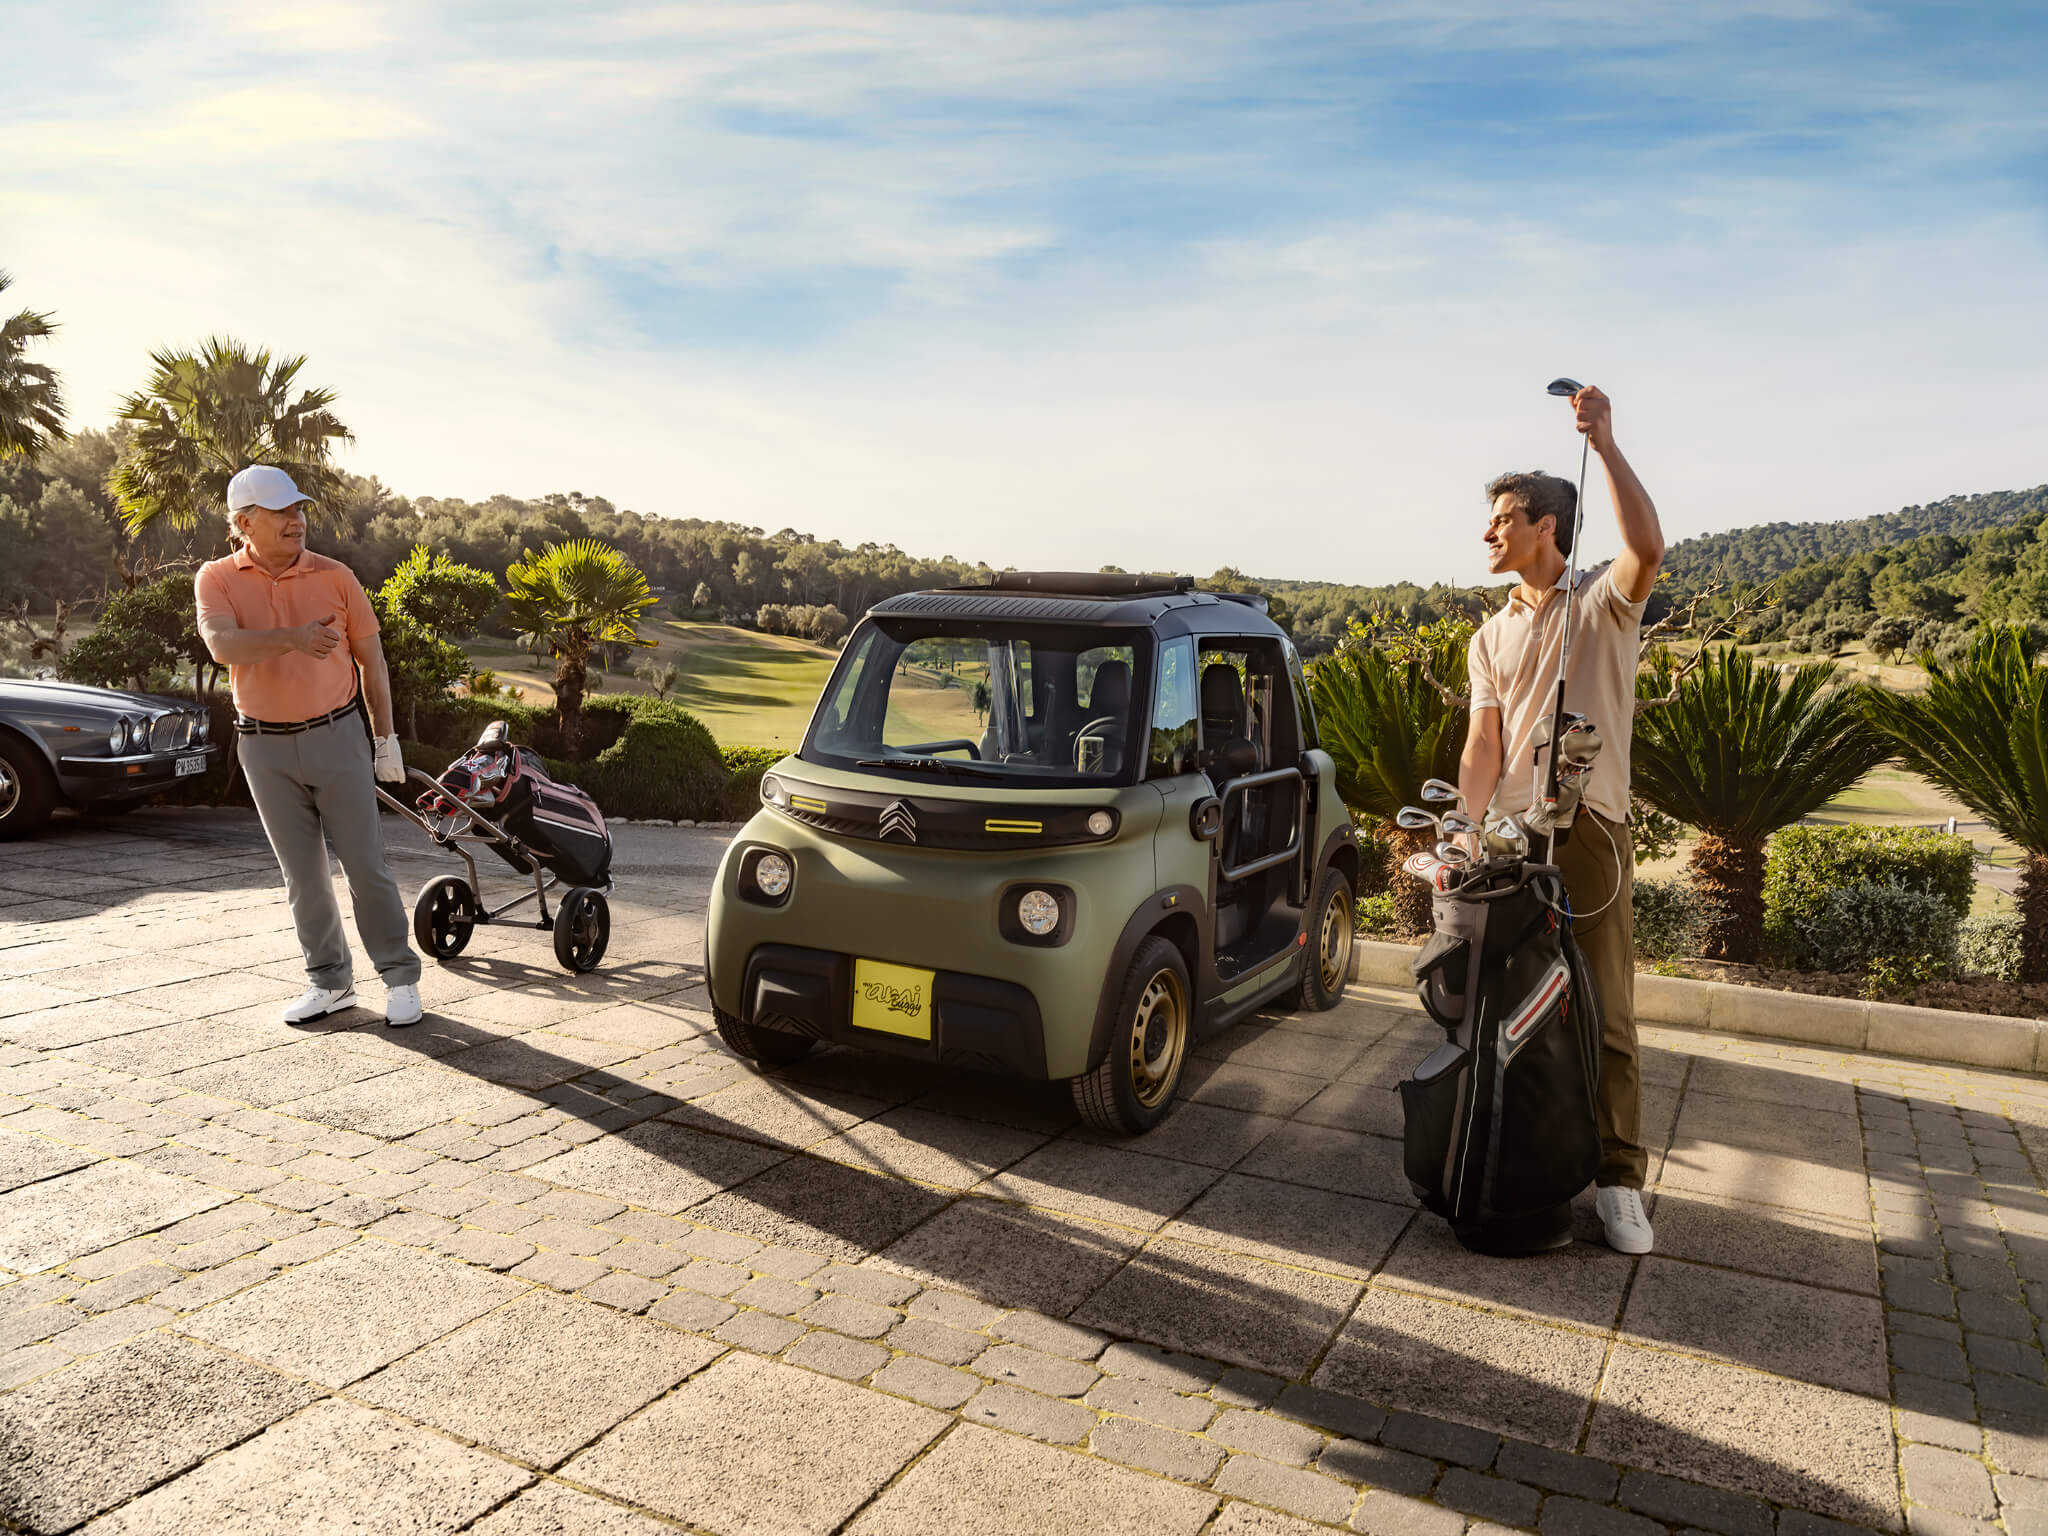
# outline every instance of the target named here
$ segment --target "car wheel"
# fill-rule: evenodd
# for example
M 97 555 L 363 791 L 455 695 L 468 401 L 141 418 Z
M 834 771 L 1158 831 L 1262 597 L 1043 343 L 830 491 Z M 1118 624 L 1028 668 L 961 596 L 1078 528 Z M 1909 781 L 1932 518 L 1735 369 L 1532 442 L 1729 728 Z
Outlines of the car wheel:
M 557 911 L 553 933 L 554 948 L 559 962 L 572 973 L 587 973 L 595 969 L 602 959 L 608 944 L 610 924 L 608 903 L 603 893 L 595 889 L 579 887 L 568 892 Z
M 756 1028 L 713 1004 L 713 1011 L 717 1029 L 726 1045 L 758 1068 L 770 1068 L 790 1064 L 808 1055 L 814 1043 L 810 1037 L 769 1029 Z
M 1135 1135 L 1151 1130 L 1170 1113 L 1192 1036 L 1191 988 L 1184 959 L 1176 946 L 1155 934 L 1140 944 L 1122 981 L 1107 1051 L 1101 1063 L 1092 1071 L 1071 1080 L 1075 1106 L 1088 1125 L 1114 1134 Z
M 431 881 L 421 889 L 414 906 L 414 930 L 416 939 L 424 950 L 438 960 L 448 960 L 460 954 L 471 938 L 477 916 L 477 900 L 466 880 L 458 876 L 444 876 Z
M 19 738 L 0 731 L 0 842 L 35 835 L 48 821 L 56 803 L 56 785 L 48 767 L 36 750 Z
M 1326 1011 L 1339 1003 L 1348 983 L 1355 938 L 1356 918 L 1355 902 L 1349 881 L 1341 871 L 1333 867 L 1325 870 L 1310 910 L 1309 926 L 1302 961 L 1302 975 L 1289 999 L 1290 1006 L 1301 1011 Z

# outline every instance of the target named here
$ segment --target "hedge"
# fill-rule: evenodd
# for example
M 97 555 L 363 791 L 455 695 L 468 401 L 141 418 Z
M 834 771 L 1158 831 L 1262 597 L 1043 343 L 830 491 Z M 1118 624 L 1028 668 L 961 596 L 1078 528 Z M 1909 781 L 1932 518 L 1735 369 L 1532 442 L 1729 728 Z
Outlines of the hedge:
M 1975 880 L 1975 852 L 1968 838 L 1920 828 L 1794 826 L 1776 832 L 1767 846 L 1764 888 L 1766 947 L 1772 959 L 1801 968 L 1814 968 L 1818 960 L 1808 935 L 1835 891 L 1867 885 L 1894 885 L 1941 899 L 1959 921 L 1969 913 Z
M 608 817 L 725 820 L 729 774 L 716 743 L 702 723 L 680 705 L 639 695 L 599 694 L 585 699 L 586 743 L 595 749 L 591 756 L 573 763 L 559 758 L 560 734 L 554 708 L 452 696 L 421 708 L 423 742 L 404 744 L 407 763 L 437 775 L 456 754 L 473 743 L 491 721 L 505 720 L 512 741 L 539 750 L 551 776 L 589 792 Z
M 745 820 L 753 815 L 759 804 L 759 784 L 764 773 L 789 754 L 778 748 L 744 747 L 725 747 L 722 752 L 723 762 L 729 776 L 725 793 L 726 820 Z
M 1889 881 L 1842 886 L 1829 892 L 1814 916 L 1802 922 L 1800 936 L 1817 969 L 1846 974 L 1869 973 L 1882 962 L 1901 974 L 1934 975 L 1956 967 L 1959 915 L 1940 895 Z
M 2020 975 L 2021 918 L 2015 913 L 2001 913 L 1967 918 L 1959 925 L 1957 969 L 1966 974 L 1987 975 L 2003 981 L 2017 982 Z
M 1634 880 L 1632 902 L 1634 948 L 1640 958 L 1659 961 L 1698 955 L 1705 928 L 1702 909 L 1687 879 L 1663 880 L 1639 877 Z

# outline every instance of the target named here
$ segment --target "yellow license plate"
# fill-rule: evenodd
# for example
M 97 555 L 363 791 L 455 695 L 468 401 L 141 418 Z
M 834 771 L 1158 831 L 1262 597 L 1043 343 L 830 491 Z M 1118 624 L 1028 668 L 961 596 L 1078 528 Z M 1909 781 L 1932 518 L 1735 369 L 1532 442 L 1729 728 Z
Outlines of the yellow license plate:
M 932 1038 L 932 1015 L 933 971 L 863 959 L 855 959 L 851 1023 L 855 1027 L 926 1040 Z

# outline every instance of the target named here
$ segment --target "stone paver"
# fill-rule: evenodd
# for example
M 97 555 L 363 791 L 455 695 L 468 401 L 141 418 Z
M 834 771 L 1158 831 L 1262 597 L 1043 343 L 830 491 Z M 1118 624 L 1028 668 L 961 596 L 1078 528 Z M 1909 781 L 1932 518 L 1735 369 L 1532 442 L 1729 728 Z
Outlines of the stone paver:
M 690 1524 L 718 1529 L 769 1529 L 819 1536 L 834 1530 L 953 1422 L 939 1413 L 887 1395 L 749 1355 L 736 1355 L 713 1366 L 566 1464 L 564 1476 Z
M 1470 1255 L 1412 1201 L 1400 1164 L 1398 1081 L 1441 1037 L 1400 992 L 1366 987 L 1328 1014 L 1256 1016 L 1197 1046 L 1181 1108 L 1150 1136 L 1127 1144 L 1080 1128 L 1064 1085 L 1002 1081 L 833 1049 L 764 1076 L 720 1048 L 701 984 L 704 901 L 725 832 L 619 826 L 612 954 L 592 977 L 564 977 L 535 935 L 493 930 L 422 980 L 430 1018 L 394 1034 L 364 1008 L 294 1031 L 274 1016 L 300 980 L 273 862 L 247 813 L 143 810 L 111 828 L 60 817 L 43 840 L 9 846 L 0 892 L 0 1498 L 0 1524 L 53 1528 L 267 1530 L 315 1523 L 643 1536 L 675 1519 L 704 1530 L 1006 1530 L 1203 1529 L 1249 1536 L 1355 1531 L 1841 1536 L 1851 1522 L 1924 1531 L 2048 1527 L 2048 1369 L 2039 1347 L 2048 1301 L 2048 1084 L 2035 1077 L 1648 1028 L 1644 1112 L 1660 1251 L 1640 1262 L 1606 1251 L 1585 1208 L 1570 1250 L 1514 1263 Z M 448 868 L 394 822 L 392 858 L 407 889 Z

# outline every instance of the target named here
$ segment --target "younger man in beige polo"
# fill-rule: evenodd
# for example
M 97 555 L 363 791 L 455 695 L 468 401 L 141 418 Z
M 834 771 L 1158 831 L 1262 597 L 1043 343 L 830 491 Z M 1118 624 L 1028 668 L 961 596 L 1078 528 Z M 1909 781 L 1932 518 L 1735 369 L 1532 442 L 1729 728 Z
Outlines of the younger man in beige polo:
M 1573 608 L 1571 661 L 1565 696 L 1566 710 L 1585 714 L 1604 742 L 1587 780 L 1573 830 L 1556 855 L 1574 916 L 1572 928 L 1599 990 L 1604 1017 L 1599 1105 L 1603 1155 L 1596 1177 L 1598 1207 L 1610 1245 L 1626 1253 L 1648 1253 L 1655 1239 L 1639 1198 L 1648 1166 L 1640 1129 L 1640 1072 L 1633 1004 L 1632 896 L 1634 859 L 1629 825 L 1630 759 L 1640 623 L 1665 547 L 1654 506 L 1612 438 L 1610 402 L 1591 386 L 1573 397 L 1578 426 L 1604 463 L 1622 537 L 1623 553 L 1607 567 L 1581 575 Z M 1534 472 L 1504 475 L 1487 488 L 1492 511 L 1485 536 L 1490 571 L 1522 578 L 1505 605 L 1478 628 L 1468 650 L 1472 721 L 1459 771 L 1466 806 L 1517 815 L 1531 808 L 1546 760 L 1534 737 L 1551 712 L 1565 627 L 1565 591 L 1578 495 L 1570 481 Z

